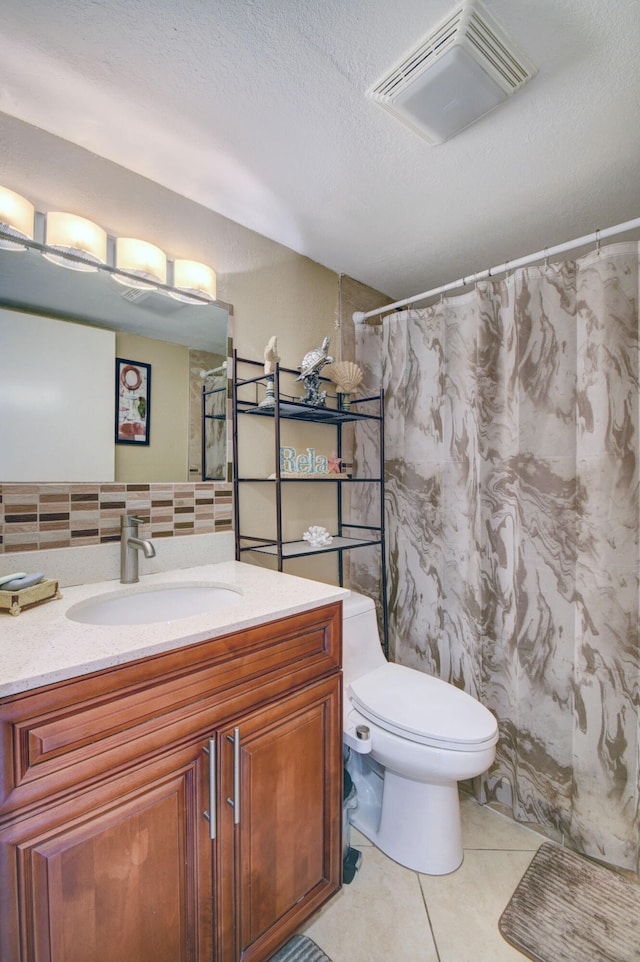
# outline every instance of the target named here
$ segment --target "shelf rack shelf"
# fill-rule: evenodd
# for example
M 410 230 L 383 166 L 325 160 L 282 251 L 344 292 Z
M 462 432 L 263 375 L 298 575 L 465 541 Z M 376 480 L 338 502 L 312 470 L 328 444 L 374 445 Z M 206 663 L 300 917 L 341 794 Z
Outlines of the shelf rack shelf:
M 354 411 L 320 407 L 308 405 L 281 397 L 279 407 L 279 418 L 334 425 L 367 420 L 380 420 L 380 416 L 363 414 Z M 261 408 L 255 405 L 249 404 L 245 407 L 241 404 L 241 413 L 253 415 L 271 417 L 275 417 L 275 408 Z M 365 398 L 351 402 L 361 404 L 368 401 L 378 401 L 378 396 L 370 398 Z
M 339 584 L 343 584 L 344 572 L 343 553 L 365 547 L 378 547 L 380 555 L 381 602 L 383 619 L 383 648 L 388 652 L 387 594 L 386 585 L 384 500 L 384 394 L 353 399 L 348 409 L 342 405 L 342 396 L 326 396 L 326 406 L 313 406 L 281 391 L 282 377 L 297 378 L 298 371 L 276 365 L 273 375 L 265 375 L 263 362 L 240 357 L 234 351 L 232 385 L 232 425 L 235 535 L 237 561 L 251 553 L 275 558 L 280 572 L 289 560 L 318 554 L 337 553 Z M 376 477 L 362 478 L 346 474 L 289 476 L 281 468 L 281 422 L 288 420 L 322 425 L 334 429 L 337 458 L 342 460 L 343 448 L 342 430 L 345 425 L 372 422 L 378 426 L 379 465 Z M 337 523 L 331 544 L 325 547 L 313 547 L 303 540 L 283 541 L 283 492 L 289 485 L 330 484 L 335 486 Z M 269 477 L 248 477 L 240 474 L 239 442 L 240 424 L 247 417 L 259 417 L 270 421 L 273 433 L 275 472 Z M 276 536 L 272 538 L 263 538 L 243 533 L 240 505 L 240 490 L 243 485 L 272 485 Z M 377 485 L 379 489 L 379 515 L 373 524 L 351 523 L 343 517 L 343 493 L 354 484 Z M 270 406 L 265 406 L 268 379 L 272 379 L 273 400 Z M 254 376 L 240 377 L 240 370 L 256 372 Z M 328 386 L 332 383 L 321 378 Z

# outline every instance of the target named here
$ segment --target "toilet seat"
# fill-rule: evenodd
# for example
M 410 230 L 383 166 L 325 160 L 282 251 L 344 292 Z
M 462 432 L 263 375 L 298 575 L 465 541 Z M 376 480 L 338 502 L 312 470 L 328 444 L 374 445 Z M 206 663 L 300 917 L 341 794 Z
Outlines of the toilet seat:
M 439 679 L 416 670 L 392 663 L 386 663 L 351 683 L 348 690 L 352 703 L 362 715 L 381 727 L 412 741 L 439 748 L 457 751 L 481 751 L 497 743 L 498 731 L 496 720 L 489 710 L 467 693 Z

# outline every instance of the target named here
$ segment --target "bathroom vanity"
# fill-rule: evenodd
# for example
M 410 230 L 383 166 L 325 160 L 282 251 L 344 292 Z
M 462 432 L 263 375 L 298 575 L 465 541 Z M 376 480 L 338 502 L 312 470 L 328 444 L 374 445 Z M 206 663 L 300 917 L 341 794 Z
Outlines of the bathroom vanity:
M 341 700 L 341 590 L 236 563 L 207 567 L 238 586 L 246 578 L 245 594 L 225 611 L 167 624 L 111 627 L 72 624 L 63 616 L 71 601 L 88 594 L 87 589 L 69 589 L 48 621 L 46 610 L 2 621 L 0 652 L 23 637 L 27 661 L 35 657 L 26 635 L 42 624 L 41 659 L 47 666 L 30 687 L 15 677 L 4 688 L 0 708 L 2 774 L 0 804 L 0 961 L 5 962 L 104 962 L 108 959 L 141 962 L 263 962 L 341 886 L 342 743 Z M 62 668 L 54 668 L 57 648 L 82 644 L 84 661 L 75 673 L 68 651 Z M 259 581 L 263 602 L 251 597 L 250 580 Z

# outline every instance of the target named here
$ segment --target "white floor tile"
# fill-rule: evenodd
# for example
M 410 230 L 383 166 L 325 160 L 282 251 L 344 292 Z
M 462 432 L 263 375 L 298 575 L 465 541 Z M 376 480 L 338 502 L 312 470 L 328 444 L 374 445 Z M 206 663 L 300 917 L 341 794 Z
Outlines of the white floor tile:
M 370 847 L 374 844 L 368 839 L 362 833 L 352 826 L 350 826 L 350 842 L 351 846 L 360 849 L 364 847 Z
M 318 914 L 304 932 L 329 955 L 333 962 L 398 962 L 402 959 L 412 959 L 421 962 L 439 962 L 425 909 L 418 875 L 387 858 L 373 846 L 366 846 L 363 851 L 362 865 L 351 884 L 343 887 L 340 893 Z
M 420 876 L 440 962 L 522 962 L 523 956 L 503 939 L 498 928 L 499 918 L 534 855 L 533 851 L 489 851 L 467 850 L 462 865 L 455 873 L 442 877 Z
M 478 803 L 472 798 L 462 795 L 460 800 L 463 849 L 493 849 L 535 851 L 547 839 L 541 834 L 518 823 L 506 816 Z
M 362 866 L 351 884 L 346 886 L 312 921 L 304 931 L 336 962 L 399 962 L 404 959 L 419 962 L 523 962 L 524 956 L 506 942 L 498 930 L 498 920 L 538 847 L 545 841 L 545 836 L 477 802 L 466 795 L 461 795 L 461 811 L 464 858 L 462 866 L 451 875 L 436 877 L 420 875 L 402 867 L 384 855 L 354 828 L 350 829 L 350 843 L 363 852 Z

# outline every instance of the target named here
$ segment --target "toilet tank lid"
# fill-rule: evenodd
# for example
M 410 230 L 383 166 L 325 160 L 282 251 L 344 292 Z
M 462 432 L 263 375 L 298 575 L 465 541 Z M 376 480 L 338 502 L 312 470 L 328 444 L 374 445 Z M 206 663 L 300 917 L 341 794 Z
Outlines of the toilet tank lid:
M 439 679 L 408 667 L 390 663 L 375 669 L 351 683 L 349 689 L 351 700 L 361 713 L 388 729 L 436 746 L 472 750 L 487 747 L 496 743 L 498 735 L 498 726 L 495 718 L 489 710 L 469 694 Z
M 370 598 L 358 593 L 354 591 L 350 591 L 349 595 L 343 598 L 343 620 L 351 617 L 355 617 L 363 614 L 375 608 L 374 601 Z

